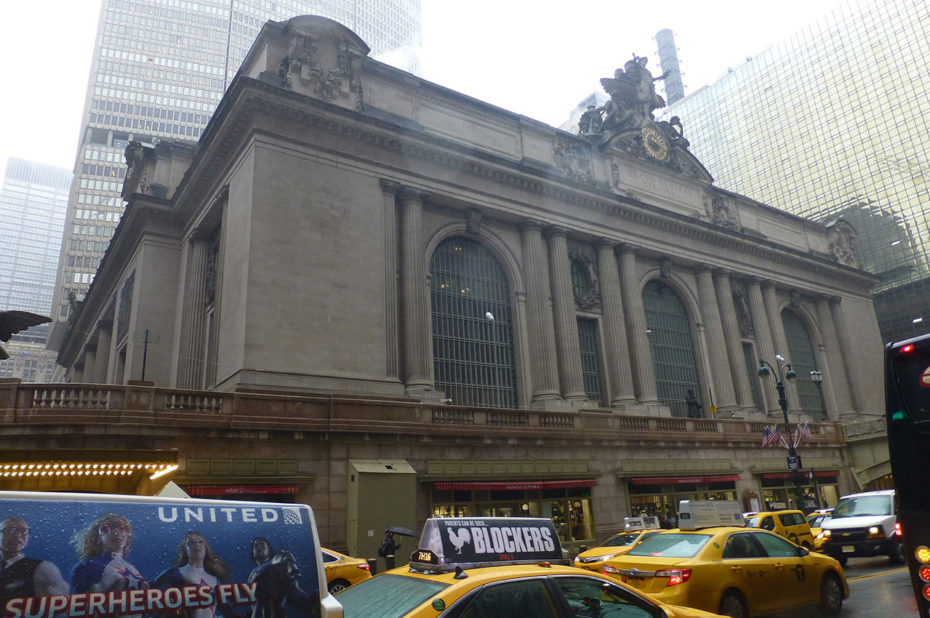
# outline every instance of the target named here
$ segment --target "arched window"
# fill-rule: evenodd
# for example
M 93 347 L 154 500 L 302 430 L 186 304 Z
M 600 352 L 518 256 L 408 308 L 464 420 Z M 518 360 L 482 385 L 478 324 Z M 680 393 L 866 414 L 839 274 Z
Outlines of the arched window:
M 782 321 L 788 345 L 788 359 L 798 376 L 794 381 L 798 395 L 798 407 L 816 419 L 824 419 L 826 416 L 818 387 L 810 378 L 810 371 L 817 371 L 817 364 L 811 338 L 808 329 L 796 314 L 786 308 L 782 313 Z
M 658 397 L 659 401 L 671 408 L 673 416 L 684 417 L 704 417 L 703 405 L 700 401 L 698 378 L 690 324 L 686 309 L 677 295 L 669 286 L 658 280 L 652 280 L 645 286 L 642 294 L 647 326 L 651 332 L 650 341 Z
M 433 255 L 430 266 L 433 349 L 435 388 L 446 393 L 454 404 L 496 407 L 516 407 L 515 370 L 509 288 L 504 272 L 497 260 L 484 246 L 468 238 L 452 237 L 441 242 Z

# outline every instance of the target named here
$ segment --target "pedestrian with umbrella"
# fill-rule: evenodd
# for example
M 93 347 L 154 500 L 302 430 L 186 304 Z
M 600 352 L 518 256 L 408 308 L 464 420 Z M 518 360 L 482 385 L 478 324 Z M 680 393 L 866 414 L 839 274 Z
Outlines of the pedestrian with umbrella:
M 415 534 L 408 528 L 399 526 L 390 527 L 385 530 L 385 536 L 378 550 L 378 555 L 385 559 L 386 570 L 393 569 L 395 565 L 395 556 L 397 551 L 400 547 L 400 543 L 394 540 L 394 534 L 405 536 L 415 537 Z

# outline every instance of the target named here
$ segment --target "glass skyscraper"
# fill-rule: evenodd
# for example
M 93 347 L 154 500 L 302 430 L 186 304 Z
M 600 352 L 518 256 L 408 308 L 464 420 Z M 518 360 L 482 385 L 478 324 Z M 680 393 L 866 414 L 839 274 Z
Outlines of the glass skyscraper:
M 120 195 L 126 167 L 122 154 L 130 139 L 152 144 L 161 139 L 197 140 L 265 21 L 286 19 L 303 14 L 317 14 L 337 20 L 356 32 L 371 48 L 371 55 L 408 71 L 417 72 L 420 41 L 420 0 L 103 0 L 101 8 L 72 185 L 58 267 L 52 316 L 60 320 L 67 319 L 70 295 L 80 300 L 91 284 L 98 264 L 125 207 Z
M 718 81 L 662 110 L 662 119 L 680 116 L 691 150 L 713 175 L 716 185 L 784 210 L 826 223 L 841 217 L 856 228 L 855 249 L 860 266 L 881 278 L 872 294 L 884 340 L 900 339 L 930 331 L 930 229 L 927 222 L 930 215 L 930 138 L 925 125 L 930 113 L 930 70 L 930 14 L 927 3 L 910 0 L 848 0 L 812 24 L 736 68 Z

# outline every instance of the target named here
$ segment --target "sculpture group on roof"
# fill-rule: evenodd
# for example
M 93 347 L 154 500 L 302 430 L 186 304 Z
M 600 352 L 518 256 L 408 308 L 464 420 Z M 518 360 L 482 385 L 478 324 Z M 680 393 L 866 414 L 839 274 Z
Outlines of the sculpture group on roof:
M 653 115 L 654 110 L 665 106 L 665 101 L 655 90 L 655 82 L 667 78 L 668 72 L 654 78 L 646 67 L 648 59 L 634 54 L 633 58 L 625 63 L 624 68 L 618 68 L 612 78 L 601 78 L 601 83 L 610 98 L 603 107 L 590 106 L 582 115 L 579 125 L 579 135 L 597 135 L 605 133 L 614 133 L 629 129 L 641 129 L 645 126 L 654 122 Z

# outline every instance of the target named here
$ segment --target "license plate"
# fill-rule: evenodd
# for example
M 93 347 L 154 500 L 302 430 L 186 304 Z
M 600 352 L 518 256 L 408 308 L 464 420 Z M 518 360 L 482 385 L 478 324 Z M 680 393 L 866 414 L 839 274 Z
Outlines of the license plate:
M 855 547 L 853 546 L 846 545 L 842 546 L 842 552 L 845 553 L 851 553 L 855 552 Z

